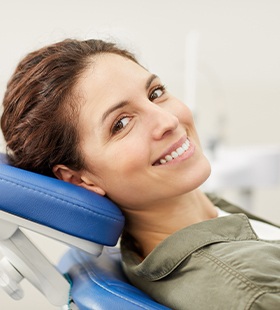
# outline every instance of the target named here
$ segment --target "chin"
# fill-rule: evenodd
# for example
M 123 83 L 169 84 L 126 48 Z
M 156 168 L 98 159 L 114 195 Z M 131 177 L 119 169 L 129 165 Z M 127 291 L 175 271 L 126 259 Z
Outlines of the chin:
M 192 174 L 192 190 L 199 188 L 203 183 L 205 183 L 211 174 L 211 166 L 207 158 L 205 157 L 202 163 L 200 161 L 199 168 L 194 170 Z

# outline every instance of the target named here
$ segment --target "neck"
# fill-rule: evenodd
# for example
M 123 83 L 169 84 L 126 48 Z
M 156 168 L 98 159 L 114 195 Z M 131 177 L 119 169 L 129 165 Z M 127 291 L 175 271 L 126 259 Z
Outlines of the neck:
M 194 191 L 189 193 L 163 202 L 162 201 L 147 208 L 142 208 L 139 210 L 124 210 L 126 221 L 126 231 L 133 236 L 144 258 L 163 240 L 175 232 L 181 229 L 196 223 L 214 218 L 217 216 L 217 212 L 214 206 L 207 196 L 199 190 Z

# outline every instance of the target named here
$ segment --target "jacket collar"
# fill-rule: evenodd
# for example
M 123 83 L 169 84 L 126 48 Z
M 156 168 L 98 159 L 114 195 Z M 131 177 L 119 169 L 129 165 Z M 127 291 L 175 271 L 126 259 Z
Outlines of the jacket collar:
M 224 217 L 220 217 L 195 224 L 189 226 L 176 232 L 163 241 L 142 261 L 136 254 L 128 249 L 123 250 L 124 259 L 126 265 L 130 265 L 129 269 L 137 275 L 145 278 L 150 281 L 155 281 L 167 276 L 183 261 L 194 252 L 205 246 L 221 242 L 249 240 L 257 240 L 258 238 L 251 226 L 247 216 L 243 214 L 236 214 Z

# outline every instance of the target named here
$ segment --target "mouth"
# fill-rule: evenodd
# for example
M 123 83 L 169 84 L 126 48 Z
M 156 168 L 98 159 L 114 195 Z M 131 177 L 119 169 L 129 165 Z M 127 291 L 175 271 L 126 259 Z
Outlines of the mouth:
M 153 163 L 153 166 L 163 165 L 174 160 L 174 159 L 178 158 L 183 155 L 184 155 L 185 152 L 188 151 L 191 145 L 189 139 L 188 141 L 188 138 L 182 143 L 183 144 L 174 150 L 169 154 L 164 155 L 164 156 Z

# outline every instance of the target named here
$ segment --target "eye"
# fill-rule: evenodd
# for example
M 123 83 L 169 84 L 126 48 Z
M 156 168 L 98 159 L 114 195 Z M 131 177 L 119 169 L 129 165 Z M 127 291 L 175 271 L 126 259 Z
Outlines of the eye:
M 149 96 L 149 100 L 152 101 L 153 101 L 160 97 L 164 94 L 166 89 L 164 85 L 159 85 L 161 86 L 158 86 L 152 90 L 151 94 Z
M 117 119 L 115 123 L 113 125 L 112 130 L 112 134 L 115 134 L 122 130 L 127 126 L 131 119 L 131 117 L 127 116 L 122 116 L 121 118 Z

